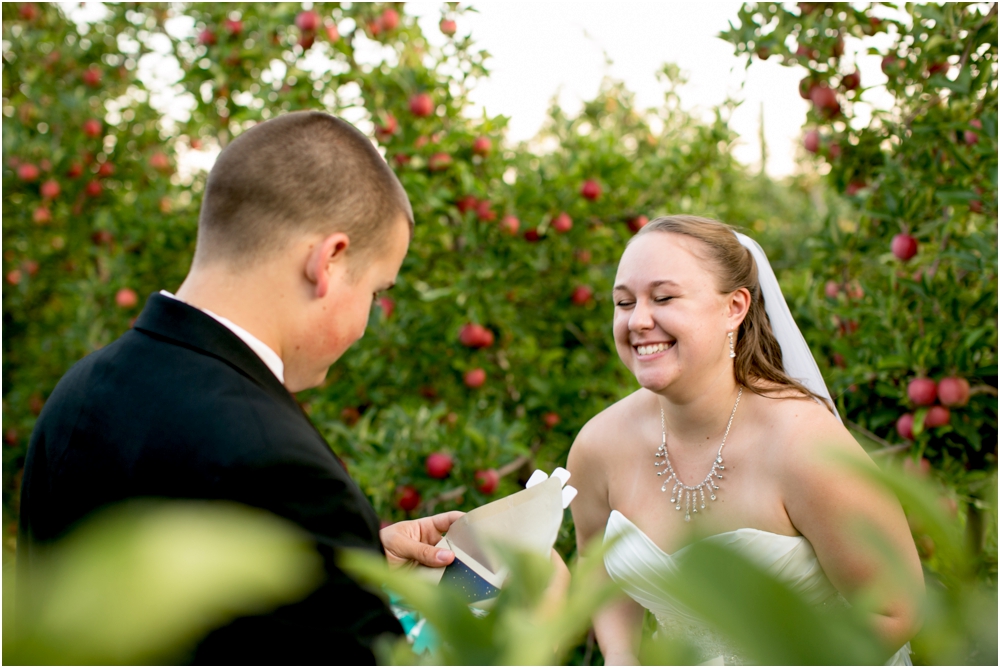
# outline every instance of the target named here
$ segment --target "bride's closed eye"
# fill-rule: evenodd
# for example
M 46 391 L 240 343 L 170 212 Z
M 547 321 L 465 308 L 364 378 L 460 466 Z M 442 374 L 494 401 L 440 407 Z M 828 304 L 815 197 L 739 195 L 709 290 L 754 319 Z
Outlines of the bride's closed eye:
M 615 307 L 626 308 L 630 307 L 634 305 L 634 300 L 620 300 L 615 303 Z M 673 299 L 673 296 L 661 296 L 653 299 L 654 302 L 659 303 L 666 303 Z

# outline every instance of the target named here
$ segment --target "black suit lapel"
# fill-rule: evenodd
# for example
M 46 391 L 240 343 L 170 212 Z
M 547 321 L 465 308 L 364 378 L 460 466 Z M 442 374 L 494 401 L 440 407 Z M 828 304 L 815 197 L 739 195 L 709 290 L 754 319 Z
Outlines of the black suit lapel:
M 135 323 L 134 328 L 139 331 L 193 349 L 221 360 L 259 385 L 281 402 L 297 406 L 297 402 L 258 355 L 241 339 L 225 326 L 200 310 L 181 301 L 153 292 Z

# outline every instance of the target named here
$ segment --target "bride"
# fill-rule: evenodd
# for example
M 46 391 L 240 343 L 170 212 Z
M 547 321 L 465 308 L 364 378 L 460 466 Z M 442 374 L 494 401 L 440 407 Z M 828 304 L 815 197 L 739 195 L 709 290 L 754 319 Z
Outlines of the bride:
M 789 312 L 765 255 L 755 242 L 719 222 L 690 216 L 669 216 L 652 221 L 633 238 L 621 258 L 615 282 L 613 332 L 619 356 L 642 387 L 591 419 L 578 435 L 567 462 L 579 494 L 571 506 L 580 548 L 601 537 L 621 536 L 604 558 L 605 570 L 630 596 L 594 617 L 595 632 L 607 664 L 635 664 L 644 606 L 656 615 L 661 632 L 686 634 L 711 662 L 744 663 L 748 658 L 706 629 L 641 575 L 645 568 L 666 568 L 694 530 L 730 545 L 771 570 L 816 604 L 853 596 L 902 573 L 912 586 L 894 589 L 882 587 L 870 623 L 887 648 L 899 648 L 888 663 L 909 664 L 908 641 L 918 628 L 918 609 L 923 590 L 921 566 L 903 512 L 895 499 L 827 461 L 830 449 L 871 462 L 839 420 L 815 362 Z M 896 548 L 899 558 L 890 565 L 854 533 L 858 520 L 866 521 Z

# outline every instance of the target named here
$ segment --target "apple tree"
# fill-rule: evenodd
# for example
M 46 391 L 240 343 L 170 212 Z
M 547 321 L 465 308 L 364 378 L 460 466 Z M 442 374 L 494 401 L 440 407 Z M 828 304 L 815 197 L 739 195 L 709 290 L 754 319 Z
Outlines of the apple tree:
M 984 550 L 985 568 L 996 572 L 996 518 L 984 520 L 989 479 L 997 464 L 997 3 L 881 4 L 862 9 L 844 3 L 799 3 L 795 6 L 748 2 L 724 38 L 748 58 L 748 67 L 769 57 L 804 72 L 798 92 L 811 103 L 802 144 L 834 194 L 826 224 L 809 242 L 811 258 L 784 278 L 799 294 L 797 316 L 820 361 L 842 414 L 860 439 L 888 454 L 901 455 L 910 471 L 926 476 L 929 469 L 955 489 L 944 499 L 954 505 L 956 493 L 973 544 Z M 860 59 L 878 59 L 884 77 L 866 82 L 857 65 Z M 932 559 L 935 547 L 930 540 L 917 540 L 925 558 Z

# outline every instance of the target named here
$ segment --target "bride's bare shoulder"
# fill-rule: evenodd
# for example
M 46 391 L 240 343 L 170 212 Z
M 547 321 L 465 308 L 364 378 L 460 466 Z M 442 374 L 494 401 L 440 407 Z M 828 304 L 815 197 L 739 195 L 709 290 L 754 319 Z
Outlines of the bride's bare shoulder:
M 634 427 L 637 418 L 650 410 L 650 406 L 655 406 L 655 395 L 647 390 L 640 389 L 609 406 L 589 420 L 579 432 L 570 451 L 570 461 L 598 461 L 609 451 L 608 444 L 620 442 L 624 434 Z

